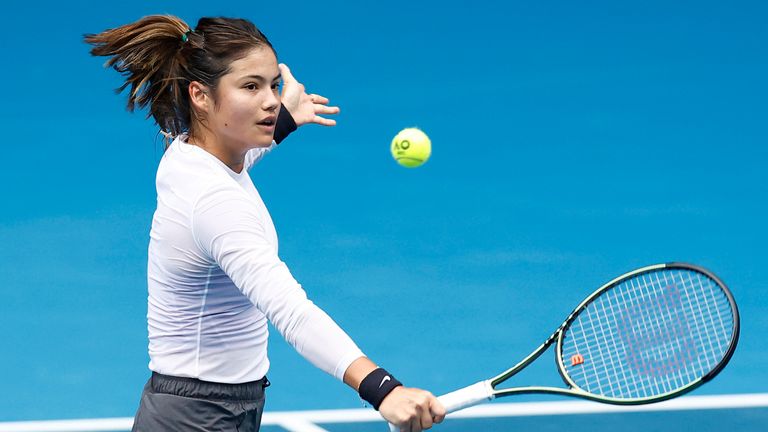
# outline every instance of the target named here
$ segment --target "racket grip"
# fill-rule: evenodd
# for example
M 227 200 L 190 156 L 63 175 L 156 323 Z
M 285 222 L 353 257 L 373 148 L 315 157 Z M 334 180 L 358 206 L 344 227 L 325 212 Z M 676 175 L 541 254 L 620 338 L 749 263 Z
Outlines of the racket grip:
M 488 379 L 441 396 L 438 399 L 446 409 L 446 413 L 450 413 L 494 399 L 493 390 Z
M 445 408 L 448 414 L 494 399 L 493 389 L 490 380 L 485 380 L 458 390 L 448 393 L 437 398 Z M 399 430 L 396 426 L 389 424 L 390 432 L 396 432 Z

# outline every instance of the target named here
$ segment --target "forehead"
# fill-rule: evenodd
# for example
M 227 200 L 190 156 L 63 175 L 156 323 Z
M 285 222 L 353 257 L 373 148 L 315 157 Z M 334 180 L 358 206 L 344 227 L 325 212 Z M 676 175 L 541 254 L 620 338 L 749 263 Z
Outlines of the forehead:
M 245 57 L 236 60 L 231 63 L 229 69 L 229 75 L 236 79 L 242 77 L 252 75 L 257 75 L 263 77 L 268 80 L 272 80 L 280 75 L 276 57 L 273 51 L 267 47 L 258 47 L 249 51 Z

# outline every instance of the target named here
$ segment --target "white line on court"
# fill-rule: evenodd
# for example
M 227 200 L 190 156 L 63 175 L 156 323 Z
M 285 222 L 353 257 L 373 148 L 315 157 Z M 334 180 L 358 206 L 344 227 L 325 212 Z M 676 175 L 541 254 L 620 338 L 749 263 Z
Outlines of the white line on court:
M 692 396 L 674 399 L 659 403 L 637 406 L 619 406 L 602 404 L 586 401 L 525 402 L 517 403 L 494 403 L 472 407 L 450 415 L 451 418 L 472 418 L 538 416 L 573 414 L 590 414 L 624 412 L 730 409 L 768 407 L 768 393 Z M 378 413 L 370 409 L 341 409 L 333 410 L 270 412 L 264 414 L 262 425 L 279 426 L 290 432 L 328 432 L 316 424 L 335 423 L 384 422 Z M 120 418 L 40 421 L 0 422 L 0 432 L 94 432 L 129 431 L 132 425 L 133 418 Z

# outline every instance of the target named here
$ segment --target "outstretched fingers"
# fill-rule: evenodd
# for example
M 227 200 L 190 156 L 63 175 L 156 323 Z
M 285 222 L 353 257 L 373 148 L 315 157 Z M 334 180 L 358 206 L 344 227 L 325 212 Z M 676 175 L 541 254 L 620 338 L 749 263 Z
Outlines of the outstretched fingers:
M 330 106 L 328 97 L 312 93 L 307 93 L 304 85 L 299 82 L 293 75 L 290 69 L 287 65 L 280 63 L 279 67 L 283 83 L 282 90 L 280 96 L 282 105 L 291 115 L 297 126 L 312 123 L 327 126 L 336 126 L 336 120 L 326 118 L 325 116 L 334 115 L 340 113 L 340 108 L 336 106 Z
M 321 115 L 334 115 L 340 113 L 340 108 L 337 106 L 328 106 L 329 99 L 323 96 L 315 94 L 310 94 L 309 98 L 313 104 L 314 111 L 315 115 L 311 122 L 325 126 L 336 126 L 336 120 L 321 117 Z
M 329 103 L 329 99 L 323 96 L 316 94 L 310 94 L 309 96 L 311 100 L 314 104 L 319 104 L 326 105 Z
M 312 122 L 323 126 L 335 126 L 336 124 L 336 120 L 332 119 L 328 119 L 317 115 L 313 118 Z

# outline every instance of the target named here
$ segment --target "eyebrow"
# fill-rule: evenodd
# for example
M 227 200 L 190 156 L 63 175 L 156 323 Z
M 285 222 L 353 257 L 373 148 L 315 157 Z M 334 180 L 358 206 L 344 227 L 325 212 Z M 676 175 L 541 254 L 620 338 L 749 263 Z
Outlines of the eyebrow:
M 249 76 L 242 77 L 241 80 L 251 79 L 256 81 L 263 82 L 268 81 L 263 77 L 259 75 L 247 75 Z M 282 77 L 279 73 L 279 75 L 275 77 L 272 81 L 278 81 L 282 79 Z

